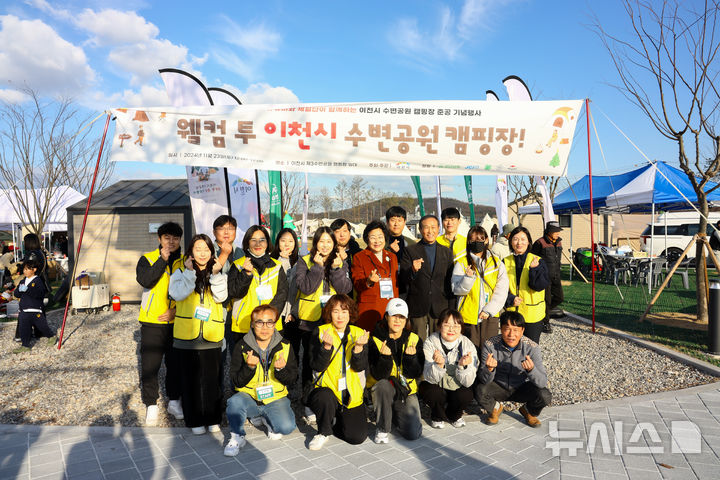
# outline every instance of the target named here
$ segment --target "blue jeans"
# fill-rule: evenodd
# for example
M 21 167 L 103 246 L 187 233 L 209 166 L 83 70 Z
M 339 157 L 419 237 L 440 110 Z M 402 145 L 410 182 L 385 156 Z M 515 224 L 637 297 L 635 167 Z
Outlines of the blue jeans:
M 274 432 L 286 435 L 292 432 L 296 427 L 294 414 L 291 408 L 290 400 L 286 397 L 274 401 L 268 404 L 262 404 L 258 405 L 254 399 L 248 394 L 243 392 L 238 392 L 228 399 L 226 413 L 231 432 L 245 436 L 245 432 L 244 425 L 247 418 L 252 418 L 261 416 L 265 418 Z

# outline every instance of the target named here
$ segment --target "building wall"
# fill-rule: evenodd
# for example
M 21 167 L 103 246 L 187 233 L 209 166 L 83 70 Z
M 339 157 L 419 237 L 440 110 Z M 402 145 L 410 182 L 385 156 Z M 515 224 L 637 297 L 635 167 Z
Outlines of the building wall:
M 90 214 L 87 220 L 77 272 L 84 270 L 91 272 L 103 272 L 111 294 L 118 292 L 122 301 L 140 301 L 142 289 L 135 279 L 135 269 L 140 256 L 158 246 L 157 233 L 149 233 L 149 224 L 174 221 L 183 226 L 183 213 L 121 213 L 119 214 Z M 82 225 L 83 215 L 73 215 L 73 237 L 77 242 Z

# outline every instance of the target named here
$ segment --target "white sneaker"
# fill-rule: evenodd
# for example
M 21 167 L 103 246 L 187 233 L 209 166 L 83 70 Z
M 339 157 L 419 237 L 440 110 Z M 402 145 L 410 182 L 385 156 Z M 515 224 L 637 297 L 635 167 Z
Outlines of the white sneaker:
M 437 429 L 441 429 L 445 428 L 445 422 L 443 421 L 431 421 L 431 427 Z
M 194 435 L 201 435 L 206 433 L 206 430 L 204 426 L 201 426 L 197 427 L 193 427 L 191 430 Z
M 156 426 L 158 422 L 159 412 L 157 405 L 147 405 L 145 424 L 147 426 Z
M 264 416 L 262 416 L 261 418 L 260 416 L 261 422 L 266 428 L 267 430 L 267 435 L 270 440 L 278 440 L 282 438 L 283 436 L 282 434 L 274 432 L 271 426 Z
M 305 421 L 308 425 L 316 423 L 317 419 L 315 414 L 309 407 L 305 407 Z
M 316 434 L 310 442 L 308 448 L 315 451 L 320 450 L 329 439 L 329 437 L 321 434 Z
M 466 424 L 463 418 L 461 416 L 459 419 L 454 422 L 451 423 L 451 425 L 455 428 L 461 428 L 466 426 Z
M 226 456 L 233 457 L 238 455 L 240 449 L 245 446 L 246 442 L 245 437 L 240 435 L 231 433 L 231 438 L 227 443 L 224 449 L 224 455 Z
M 208 426 L 208 431 L 211 433 L 216 433 L 221 431 L 220 425 L 216 424 Z
M 377 444 L 385 444 L 389 443 L 389 436 L 387 432 L 383 432 L 378 430 L 373 440 Z
M 173 416 L 178 420 L 183 420 L 184 416 L 180 400 L 170 400 L 167 408 L 167 412 Z

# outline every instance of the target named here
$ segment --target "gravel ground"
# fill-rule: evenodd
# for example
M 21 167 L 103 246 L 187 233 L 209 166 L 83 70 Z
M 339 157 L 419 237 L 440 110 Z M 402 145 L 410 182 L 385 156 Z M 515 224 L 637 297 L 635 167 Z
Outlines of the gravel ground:
M 146 412 L 140 398 L 138 374 L 139 326 L 137 320 L 138 306 L 124 305 L 121 312 L 83 313 L 68 317 L 63 347 L 60 351 L 40 340 L 29 353 L 14 355 L 11 351 L 19 345 L 12 341 L 15 323 L 1 324 L 0 333 L 0 424 L 92 425 L 141 426 Z M 594 401 L 672 390 L 713 382 L 717 379 L 654 352 L 602 333 L 592 334 L 588 327 L 568 319 L 553 320 L 554 333 L 542 336 L 541 343 L 555 405 Z M 165 399 L 161 396 L 159 426 L 184 426 L 163 411 Z M 62 310 L 48 314 L 49 325 L 59 328 L 62 319 Z

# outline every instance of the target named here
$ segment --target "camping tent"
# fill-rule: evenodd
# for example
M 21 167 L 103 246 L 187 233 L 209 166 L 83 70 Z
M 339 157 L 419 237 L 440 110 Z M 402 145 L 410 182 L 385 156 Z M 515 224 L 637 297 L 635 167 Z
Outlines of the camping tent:
M 49 189 L 38 189 L 33 193 L 29 190 L 22 189 L 17 192 L 9 189 L 0 191 L 0 203 L 9 202 L 9 207 L 0 209 L 0 230 L 12 230 L 12 225 L 33 223 L 37 221 L 36 210 L 36 200 L 40 201 L 40 210 Z M 67 231 L 67 207 L 85 198 L 81 193 L 68 186 L 60 186 L 52 189 L 48 213 L 45 223 L 45 231 Z M 25 221 L 21 220 L 16 211 L 22 201 L 27 207 L 28 211 L 32 212 L 33 216 Z

